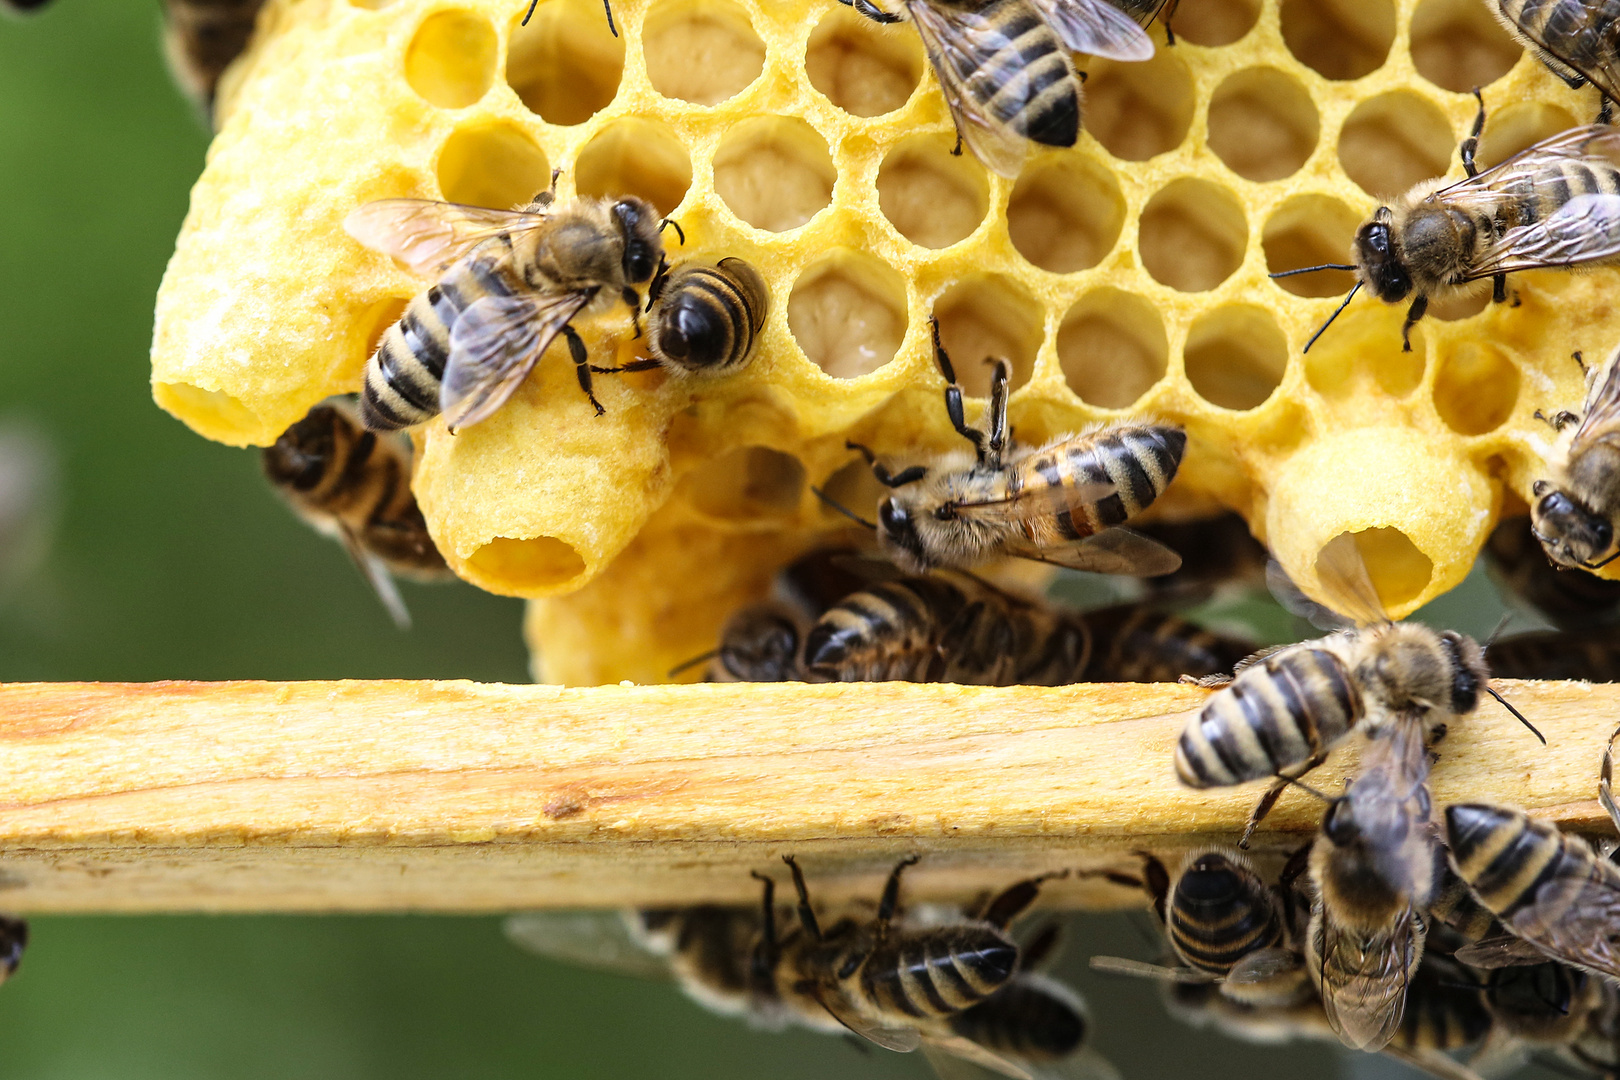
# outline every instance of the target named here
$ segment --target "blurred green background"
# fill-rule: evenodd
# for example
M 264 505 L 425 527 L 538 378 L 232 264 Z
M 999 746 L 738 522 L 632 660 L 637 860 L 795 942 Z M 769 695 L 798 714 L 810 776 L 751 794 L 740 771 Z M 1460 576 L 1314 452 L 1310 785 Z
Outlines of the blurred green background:
M 6 680 L 438 677 L 525 681 L 519 603 L 458 587 L 405 588 L 416 630 L 398 634 L 338 548 L 295 522 L 263 485 L 255 453 L 208 444 L 157 409 L 149 400 L 147 359 L 153 298 L 208 143 L 203 125 L 171 86 L 158 55 L 158 14 L 153 0 L 65 0 L 36 18 L 0 21 L 0 432 L 23 432 L 55 454 L 60 495 L 33 522 L 53 539 L 39 560 L 0 557 L 0 677 Z M 489 917 L 40 917 L 21 976 L 0 993 L 0 1076 L 38 1078 L 419 1078 L 925 1076 L 924 1062 L 804 1033 L 768 1034 L 707 1015 L 668 987 L 564 968 L 510 949 Z M 1150 986 L 1092 979 L 1078 961 L 1098 950 L 1147 957 L 1156 951 L 1150 922 L 1115 915 L 1078 925 L 1065 966 L 1092 999 L 1099 1047 L 1131 1076 L 1382 1075 L 1396 1067 L 1315 1046 L 1254 1050 L 1167 1021 Z M 1478 581 L 1466 596 L 1441 603 L 1439 620 L 1479 633 L 1494 622 L 1494 601 Z

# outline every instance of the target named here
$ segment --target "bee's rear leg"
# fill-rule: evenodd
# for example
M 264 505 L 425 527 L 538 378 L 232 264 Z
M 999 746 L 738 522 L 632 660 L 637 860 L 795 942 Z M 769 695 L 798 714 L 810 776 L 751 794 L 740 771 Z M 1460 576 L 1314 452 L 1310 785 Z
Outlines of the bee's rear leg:
M 623 302 L 628 306 L 631 312 L 635 340 L 641 338 L 643 333 L 640 316 L 641 297 L 634 288 L 626 286 L 621 294 Z
M 584 342 L 571 325 L 564 324 L 561 331 L 567 342 L 576 371 L 580 387 L 590 401 L 598 416 L 605 414 L 605 409 L 595 398 L 592 387 L 591 367 L 588 361 L 588 352 Z
M 1412 352 L 1410 334 L 1413 327 L 1425 316 L 1429 300 L 1427 296 L 1420 296 L 1415 299 L 1410 307 L 1405 321 L 1402 328 L 1403 352 Z
M 1238 844 L 1239 849 L 1247 850 L 1254 834 L 1260 824 L 1273 808 L 1283 791 L 1294 781 L 1310 772 L 1323 763 L 1327 755 L 1318 751 L 1295 773 L 1279 777 L 1261 798 L 1250 815 Z
M 1459 148 L 1460 155 L 1467 177 L 1477 176 L 1478 172 L 1475 157 L 1485 121 L 1485 108 L 1480 88 L 1476 86 L 1472 92 L 1478 102 L 1478 112 L 1468 137 L 1463 140 Z
M 1067 869 L 1039 875 L 1016 883 L 991 899 L 980 916 L 982 920 L 1004 931 L 1017 916 L 1023 913 L 1035 900 L 1040 887 L 1045 881 L 1069 876 Z

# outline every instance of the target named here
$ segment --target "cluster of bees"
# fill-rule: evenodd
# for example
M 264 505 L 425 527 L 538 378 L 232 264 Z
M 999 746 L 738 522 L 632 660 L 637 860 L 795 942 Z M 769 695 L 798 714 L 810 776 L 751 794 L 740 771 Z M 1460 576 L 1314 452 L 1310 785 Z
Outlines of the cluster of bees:
M 1613 588 L 1584 574 L 1614 559 L 1620 483 L 1620 351 L 1590 370 L 1584 408 L 1547 417 L 1558 436 L 1528 522 L 1507 525 L 1490 551 L 1522 593 L 1580 641 L 1531 634 L 1492 643 L 1388 619 L 1350 535 L 1323 548 L 1317 571 L 1330 608 L 1310 601 L 1270 567 L 1273 590 L 1331 634 L 1266 650 L 1186 623 L 1153 603 L 1084 614 L 995 586 L 974 571 L 1005 557 L 1100 573 L 1166 580 L 1160 601 L 1223 579 L 1268 573 L 1247 534 L 1226 546 L 1198 527 L 1169 543 L 1163 530 L 1127 527 L 1173 482 L 1188 446 L 1180 427 L 1139 418 L 1021 446 L 1008 429 L 1009 364 L 995 358 L 984 424 L 974 427 L 935 327 L 946 413 L 966 447 L 922 462 L 890 463 L 852 442 L 886 491 L 873 519 L 826 500 L 872 534 L 871 548 L 823 548 L 783 569 L 773 599 L 736 613 L 707 663 L 715 681 L 942 681 L 994 685 L 1194 679 L 1213 691 L 1179 736 L 1173 766 L 1190 790 L 1271 781 L 1248 821 L 1243 844 L 1279 796 L 1354 734 L 1364 743 L 1360 768 L 1342 794 L 1329 799 L 1318 836 L 1270 884 L 1234 852 L 1200 852 L 1174 874 L 1150 856 L 1135 873 L 1106 872 L 1149 892 L 1175 959 L 1170 968 L 1100 957 L 1099 967 L 1171 981 L 1183 1005 L 1234 1031 L 1323 1024 L 1350 1047 L 1396 1054 L 1444 1077 L 1475 1075 L 1446 1052 L 1481 1044 L 1558 1048 L 1582 1068 L 1612 1077 L 1620 1066 L 1620 869 L 1585 843 L 1504 806 L 1431 804 L 1426 778 L 1447 728 L 1493 694 L 1491 675 L 1611 678 L 1617 641 L 1589 628 L 1620 610 Z M 401 622 L 406 615 L 390 576 L 447 574 L 410 491 L 411 451 L 397 433 L 441 415 L 452 432 L 483 421 L 502 406 L 560 336 L 591 408 L 593 377 L 657 366 L 679 377 L 722 378 L 749 363 L 771 298 L 758 272 L 739 258 L 669 263 L 664 237 L 680 229 L 637 196 L 556 200 L 553 188 L 514 210 L 395 198 L 357 207 L 344 224 L 351 236 L 429 280 L 369 358 L 358 403 L 322 403 L 264 452 L 267 474 L 303 516 L 341 539 Z M 975 910 L 931 919 L 899 909 L 902 861 L 875 906 L 818 917 L 798 863 L 788 859 L 798 905 L 780 913 L 767 875 L 759 908 L 636 912 L 623 927 L 640 953 L 663 964 L 705 1005 L 766 1023 L 854 1033 L 891 1050 L 924 1049 L 1016 1077 L 1110 1070 L 1085 1049 L 1085 1011 L 1073 991 L 1034 970 L 1056 941 L 1050 927 L 1021 942 L 1009 926 L 1036 898 L 1043 876 L 1017 883 Z M 1426 182 L 1374 213 L 1356 232 L 1351 262 L 1287 271 L 1350 270 L 1374 295 L 1408 308 L 1403 337 L 1436 301 L 1491 281 L 1496 302 L 1507 302 L 1510 272 L 1620 264 L 1620 129 L 1607 123 L 1620 94 L 1620 5 L 1613 0 L 1482 0 L 1514 35 L 1570 84 L 1598 90 L 1599 116 L 1482 171 L 1474 161 L 1486 106 L 1460 148 L 1464 179 Z M 1001 175 L 1015 176 L 1032 145 L 1072 147 L 1082 125 L 1083 86 L 1072 53 L 1142 61 L 1155 51 L 1146 27 L 1175 11 L 1171 0 L 843 0 L 877 23 L 909 22 L 921 37 L 965 148 Z M 259 4 L 170 0 L 170 26 L 179 68 L 205 102 Z M 597 367 L 572 324 L 624 304 L 648 355 L 630 366 Z M 567 920 L 532 915 L 513 922 L 514 937 L 544 952 L 569 954 L 585 937 Z M 1178 547 L 1230 549 L 1232 566 L 1185 572 Z M 1605 753 L 1599 797 L 1620 828 Z M 11 963 L 24 938 L 4 924 Z

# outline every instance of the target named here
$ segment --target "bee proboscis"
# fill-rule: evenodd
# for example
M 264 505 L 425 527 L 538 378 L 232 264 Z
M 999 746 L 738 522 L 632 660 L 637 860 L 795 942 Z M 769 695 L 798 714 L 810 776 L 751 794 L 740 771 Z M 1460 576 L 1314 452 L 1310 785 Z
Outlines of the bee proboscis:
M 1186 433 L 1177 426 L 1135 422 L 1114 424 L 1056 439 L 1040 447 L 1018 447 L 1010 442 L 1007 415 L 1009 370 L 1005 360 L 994 361 L 986 430 L 966 425 L 962 394 L 934 321 L 935 358 L 946 379 L 945 403 L 953 428 L 975 449 L 944 454 L 928 465 L 914 465 L 892 475 L 866 446 L 850 442 L 869 462 L 878 481 L 893 492 L 880 503 L 875 528 L 882 552 L 907 572 L 922 573 L 943 565 L 967 570 L 991 557 L 1012 556 L 1083 570 L 1150 577 L 1175 571 L 1181 558 L 1163 544 L 1120 526 L 1153 502 L 1172 482 L 1186 446 Z
M 398 322 L 388 329 L 366 367 L 361 401 L 363 421 L 372 430 L 394 430 L 419 424 L 442 412 L 451 431 L 483 421 L 506 402 L 559 334 L 567 342 L 581 389 L 599 416 L 605 411 L 593 395 L 588 349 L 571 323 L 621 302 L 630 308 L 639 335 L 640 286 L 649 283 L 663 266 L 662 221 L 650 203 L 633 195 L 612 199 L 579 198 L 556 205 L 554 172 L 551 189 L 517 210 L 502 210 L 417 199 L 388 199 L 368 203 L 349 215 L 344 229 L 366 246 L 398 259 L 419 275 L 436 277 L 438 281 L 413 299 Z
M 1410 331 L 1425 315 L 1430 299 L 1443 299 L 1466 292 L 1476 281 L 1492 280 L 1495 301 L 1506 301 L 1506 274 L 1532 269 L 1589 267 L 1620 261 L 1620 128 L 1603 125 L 1576 127 L 1536 144 L 1496 166 L 1480 171 L 1474 157 L 1486 115 L 1482 99 L 1473 129 L 1459 149 L 1466 175 L 1461 181 L 1431 180 L 1418 184 L 1389 205 L 1382 206 L 1356 232 L 1352 264 L 1327 264 L 1274 273 L 1275 278 L 1327 269 L 1355 271 L 1358 280 L 1339 307 L 1304 346 L 1306 352 L 1364 285 L 1388 305 L 1411 301 L 1403 328 L 1403 347 L 1410 352 Z
M 430 535 L 411 488 L 411 452 L 400 437 L 366 431 L 347 404 L 334 400 L 316 406 L 261 453 L 266 478 L 297 514 L 318 531 L 338 539 L 402 630 L 410 625 L 409 614 L 390 575 L 395 574 L 419 580 L 446 580 L 452 575 Z
M 1081 82 L 1068 53 L 1075 52 L 1126 61 L 1148 60 L 1154 47 L 1140 25 L 1106 0 L 900 0 L 903 15 L 885 10 L 873 0 L 840 0 L 879 24 L 910 21 L 919 33 L 952 115 L 960 139 L 992 171 L 1009 178 L 1018 176 L 1031 144 L 1063 148 L 1075 146 L 1081 124 Z

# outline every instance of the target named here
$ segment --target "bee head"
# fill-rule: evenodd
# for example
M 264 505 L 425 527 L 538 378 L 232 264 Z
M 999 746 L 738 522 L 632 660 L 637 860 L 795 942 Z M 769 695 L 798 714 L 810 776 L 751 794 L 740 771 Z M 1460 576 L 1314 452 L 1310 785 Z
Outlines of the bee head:
M 795 678 L 800 641 L 798 628 L 790 618 L 768 608 L 746 608 L 731 619 L 723 631 L 718 657 L 725 670 L 738 681 L 758 682 L 783 681 Z
M 1440 643 L 1450 662 L 1451 673 L 1450 702 L 1451 711 L 1459 716 L 1469 714 L 1477 707 L 1479 694 L 1490 678 L 1482 647 L 1472 638 L 1453 631 L 1447 631 L 1440 634 Z
M 622 267 L 626 281 L 631 284 L 639 284 L 650 281 L 659 266 L 663 252 L 660 230 L 661 219 L 652 206 L 640 198 L 627 197 L 613 204 L 612 211 L 622 231 L 624 240 Z
M 1355 237 L 1356 261 L 1366 282 L 1385 303 L 1396 303 L 1408 296 L 1412 289 L 1411 279 L 1395 247 L 1391 226 L 1391 215 L 1388 207 L 1381 207 L 1372 220 L 1361 227 Z
M 1607 519 L 1596 514 L 1565 491 L 1555 488 L 1545 481 L 1538 481 L 1532 490 L 1538 497 L 1532 509 L 1532 529 L 1552 563 L 1561 567 L 1574 568 L 1589 565 L 1610 548 L 1614 539 L 1613 526 Z
M 319 484 L 339 451 L 339 431 L 346 426 L 338 410 L 326 405 L 318 405 L 280 435 L 274 444 L 263 451 L 263 465 L 267 476 L 274 485 L 300 491 L 309 491 Z
M 880 548 L 889 559 L 908 572 L 923 573 L 932 568 L 918 529 L 916 516 L 911 508 L 897 496 L 889 496 L 879 505 L 878 522 L 878 538 Z
M 709 298 L 708 292 L 682 291 L 661 308 L 653 332 L 653 347 L 659 357 L 669 359 L 683 368 L 698 370 L 716 365 L 728 357 L 731 341 L 731 326 L 723 310 Z

